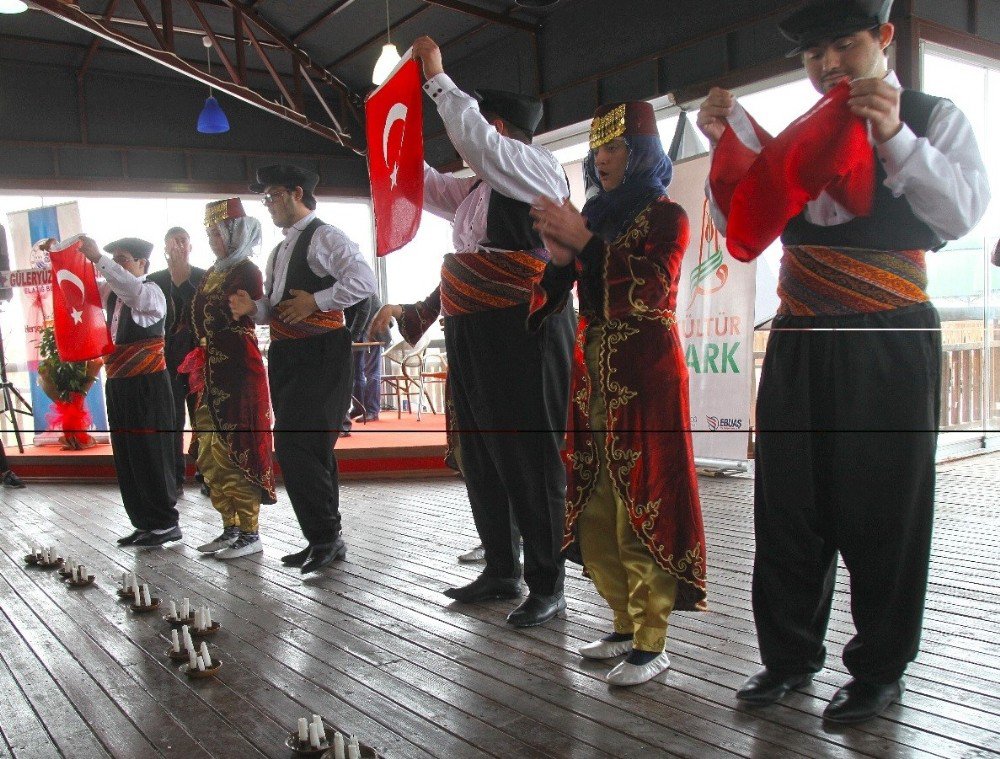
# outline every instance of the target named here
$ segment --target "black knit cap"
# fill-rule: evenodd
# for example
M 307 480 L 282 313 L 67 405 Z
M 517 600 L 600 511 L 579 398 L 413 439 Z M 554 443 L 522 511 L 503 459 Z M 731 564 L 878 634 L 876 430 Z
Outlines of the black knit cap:
M 289 164 L 276 164 L 258 168 L 256 172 L 256 181 L 249 184 L 249 189 L 255 193 L 262 193 L 269 186 L 302 187 L 304 195 L 313 195 L 319 180 L 318 174 L 310 170 Z
M 893 0 L 822 0 L 818 2 L 812 2 L 779 22 L 778 27 L 782 34 L 795 44 L 794 48 L 786 53 L 786 57 L 796 56 L 821 40 L 834 39 L 860 31 L 874 28 L 888 21 Z
M 529 136 L 533 136 L 542 118 L 542 105 L 540 100 L 534 97 L 506 91 L 490 89 L 476 89 L 473 94 L 479 103 L 480 112 L 484 114 L 493 114 L 526 132 Z
M 136 259 L 149 259 L 154 246 L 151 242 L 138 238 L 127 237 L 117 240 L 104 246 L 104 250 L 112 255 L 117 251 L 122 251 L 127 253 Z

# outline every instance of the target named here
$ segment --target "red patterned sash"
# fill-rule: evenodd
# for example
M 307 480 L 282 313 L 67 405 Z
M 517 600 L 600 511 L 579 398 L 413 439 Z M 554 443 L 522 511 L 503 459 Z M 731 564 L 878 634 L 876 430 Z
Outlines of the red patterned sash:
M 444 317 L 506 308 L 530 301 L 533 279 L 542 273 L 548 260 L 548 253 L 544 249 L 529 251 L 479 251 L 467 253 L 445 255 L 441 275 L 441 312 Z
M 273 316 L 269 320 L 271 342 L 287 339 L 296 339 L 314 336 L 345 327 L 344 312 L 339 311 L 315 311 L 305 319 L 293 325 L 288 324 Z
M 155 337 L 115 346 L 114 351 L 107 356 L 105 365 L 108 378 L 126 378 L 155 373 L 166 369 L 166 365 L 164 351 L 165 341 L 164 337 Z
M 927 301 L 927 274 L 924 250 L 887 251 L 807 245 L 785 247 L 778 278 L 779 313 L 797 316 L 828 315 L 843 315 L 878 312 L 909 306 Z

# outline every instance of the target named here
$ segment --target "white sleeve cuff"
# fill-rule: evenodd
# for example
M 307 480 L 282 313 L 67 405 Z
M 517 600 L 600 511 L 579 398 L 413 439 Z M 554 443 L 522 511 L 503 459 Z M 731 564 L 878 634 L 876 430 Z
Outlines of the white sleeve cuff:
M 876 153 L 885 170 L 887 177 L 886 184 L 891 187 L 902 170 L 905 162 L 913 153 L 916 148 L 919 139 L 914 133 L 909 126 L 904 123 L 898 133 L 888 140 L 876 147 Z
M 447 93 L 457 89 L 457 86 L 447 74 L 442 73 L 434 76 L 427 80 L 423 86 L 424 91 L 436 102 Z

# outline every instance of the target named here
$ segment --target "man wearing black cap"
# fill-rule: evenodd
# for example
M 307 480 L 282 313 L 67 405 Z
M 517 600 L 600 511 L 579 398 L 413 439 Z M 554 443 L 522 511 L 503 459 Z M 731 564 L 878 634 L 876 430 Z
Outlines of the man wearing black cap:
M 480 577 L 467 586 L 450 589 L 445 595 L 463 603 L 518 596 L 521 571 L 515 520 L 524 538 L 524 576 L 530 596 L 506 618 L 515 627 L 541 624 L 565 609 L 561 548 L 565 503 L 565 475 L 560 456 L 569 400 L 569 370 L 575 323 L 571 308 L 533 334 L 525 329 L 532 279 L 544 269 L 548 255 L 529 218 L 530 203 L 541 194 L 561 201 L 570 195 L 565 174 L 552 153 L 530 142 L 541 118 L 541 102 L 531 97 L 493 90 L 479 91 L 479 102 L 457 88 L 443 70 L 440 49 L 428 36 L 413 43 L 413 56 L 422 62 L 426 93 L 434 100 L 453 146 L 477 176 L 462 180 L 425 168 L 425 207 L 452 221 L 455 252 L 444 257 L 440 294 L 450 371 L 449 381 L 469 495 L 476 526 L 485 549 L 486 566 Z
M 159 287 L 164 294 L 167 302 L 167 312 L 165 324 L 165 353 L 168 372 L 171 378 L 175 412 L 175 462 L 178 490 L 182 489 L 185 477 L 185 453 L 183 444 L 186 406 L 193 425 L 194 413 L 194 397 L 188 394 L 188 374 L 176 371 L 186 356 L 194 347 L 190 323 L 191 303 L 206 270 L 190 265 L 189 256 L 192 248 L 189 233 L 181 227 L 171 227 L 164 236 L 164 244 L 167 268 L 150 274 L 148 279 Z
M 742 702 L 758 706 L 772 703 L 810 680 L 825 662 L 824 639 L 832 601 L 838 551 L 850 573 L 851 607 L 857 634 L 844 646 L 843 661 L 854 678 L 836 692 L 823 714 L 829 722 L 856 723 L 876 716 L 902 695 L 902 673 L 918 652 L 932 532 L 936 440 L 940 392 L 940 323 L 926 292 L 927 276 L 924 253 L 968 232 L 984 214 L 990 193 L 979 151 L 966 117 L 949 101 L 901 88 L 884 55 L 895 30 L 887 21 L 892 0 L 849 2 L 812 3 L 781 22 L 781 31 L 793 41 L 814 87 L 824 94 L 846 79 L 850 84 L 849 111 L 867 121 L 876 161 L 876 189 L 870 216 L 853 216 L 824 191 L 787 224 L 782 234 L 784 253 L 779 279 L 780 306 L 772 327 L 758 392 L 755 497 L 756 546 L 752 600 L 764 670 L 750 678 L 736 694 Z M 714 88 L 701 108 L 697 123 L 715 145 L 731 121 L 743 118 L 730 92 Z
M 286 566 L 300 567 L 303 574 L 316 571 L 347 555 L 342 537 L 337 463 L 333 450 L 350 404 L 353 379 L 350 331 L 346 330 L 343 310 L 376 293 L 375 275 L 356 244 L 339 229 L 317 219 L 314 193 L 319 178 L 316 173 L 291 165 L 281 164 L 259 168 L 251 190 L 263 194 L 263 201 L 276 225 L 284 229 L 286 239 L 273 250 L 266 268 L 265 297 L 255 302 L 242 289 L 229 300 L 235 318 L 250 313 L 257 323 L 270 325 L 271 343 L 268 356 L 268 373 L 275 420 L 274 434 L 275 450 L 287 491 L 308 547 L 281 559 Z
M 104 256 L 93 239 L 84 236 L 82 250 L 104 278 L 100 290 L 115 348 L 105 359 L 107 407 L 114 463 L 124 506 L 135 531 L 117 541 L 119 545 L 154 546 L 182 539 L 178 518 L 173 438 L 174 416 L 172 392 L 164 355 L 164 327 L 167 304 L 162 291 L 146 278 L 153 244 L 137 238 L 126 238 L 107 244 Z

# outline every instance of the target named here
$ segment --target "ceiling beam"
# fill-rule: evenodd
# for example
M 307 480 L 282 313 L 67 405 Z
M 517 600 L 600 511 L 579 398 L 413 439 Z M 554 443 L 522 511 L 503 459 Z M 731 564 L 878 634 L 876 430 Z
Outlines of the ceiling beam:
M 541 28 L 539 24 L 525 21 L 484 9 L 459 0 L 423 0 L 425 3 L 468 14 L 501 25 L 528 32 L 537 32 Z
M 50 15 L 93 34 L 100 40 L 109 41 L 196 81 L 218 89 L 249 104 L 273 114 L 320 136 L 349 148 L 359 154 L 364 154 L 363 149 L 353 143 L 350 135 L 341 133 L 331 128 L 313 121 L 303 113 L 291 107 L 272 102 L 254 90 L 209 74 L 181 59 L 171 52 L 155 48 L 131 38 L 92 18 L 75 6 L 66 4 L 60 0 L 33 0 L 35 5 Z
M 380 31 L 362 43 L 325 66 L 325 68 L 334 68 L 351 59 L 368 49 L 371 45 L 387 35 L 387 33 Z M 392 31 L 419 16 L 426 11 L 430 7 L 427 5 L 423 5 L 392 24 L 387 31 L 391 34 Z

